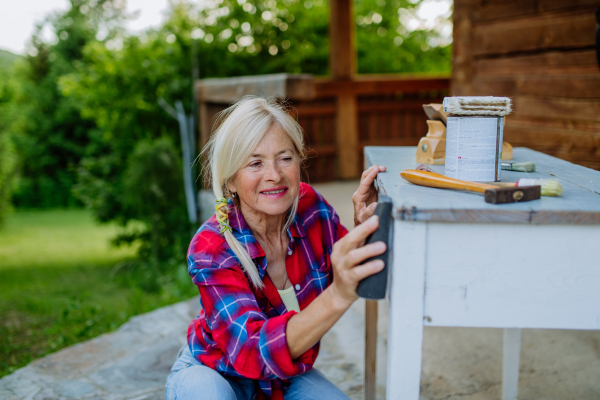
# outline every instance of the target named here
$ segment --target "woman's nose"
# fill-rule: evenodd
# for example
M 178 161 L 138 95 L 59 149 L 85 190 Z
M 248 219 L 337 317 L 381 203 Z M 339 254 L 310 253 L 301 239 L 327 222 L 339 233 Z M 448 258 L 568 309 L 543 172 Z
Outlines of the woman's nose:
M 265 180 L 270 181 L 278 182 L 281 178 L 281 172 L 276 164 L 277 163 L 274 163 L 268 162 L 264 177 Z

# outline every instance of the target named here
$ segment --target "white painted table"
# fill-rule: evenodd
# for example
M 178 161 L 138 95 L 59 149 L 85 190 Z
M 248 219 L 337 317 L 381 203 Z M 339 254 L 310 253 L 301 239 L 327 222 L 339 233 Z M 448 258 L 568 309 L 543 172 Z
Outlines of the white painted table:
M 546 197 L 532 202 L 498 205 L 487 204 L 481 195 L 419 186 L 408 183 L 399 176 L 402 169 L 416 168 L 415 147 L 365 147 L 365 165 L 387 165 L 387 172 L 378 174 L 377 182 L 380 192 L 388 195 L 393 200 L 393 258 L 389 290 L 390 306 L 388 341 L 387 399 L 418 400 L 420 388 L 422 337 L 424 326 L 504 328 L 503 400 L 517 399 L 517 391 L 521 328 L 542 328 L 600 330 L 600 172 L 581 167 L 525 148 L 515 148 L 513 162 L 534 161 L 538 171 L 529 174 L 502 170 L 502 181 L 515 181 L 521 177 L 558 179 L 564 186 L 564 196 L 557 198 Z M 432 166 L 436 172 L 444 173 L 442 166 Z

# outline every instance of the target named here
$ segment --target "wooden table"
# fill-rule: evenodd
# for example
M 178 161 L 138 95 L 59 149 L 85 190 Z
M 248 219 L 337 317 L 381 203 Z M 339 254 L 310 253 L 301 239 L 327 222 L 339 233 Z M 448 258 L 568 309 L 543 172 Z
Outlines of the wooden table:
M 565 189 L 563 197 L 546 197 L 532 202 L 498 205 L 486 204 L 482 195 L 416 186 L 405 181 L 399 176 L 402 169 L 416 168 L 415 147 L 365 147 L 365 165 L 387 165 L 387 172 L 378 174 L 377 183 L 380 192 L 389 195 L 393 202 L 393 258 L 389 288 L 390 309 L 388 335 L 387 399 L 419 399 L 423 326 L 504 328 L 503 387 L 502 400 L 517 399 L 517 391 L 521 328 L 536 328 L 600 330 L 600 172 L 589 169 L 524 148 L 514 148 L 514 162 L 534 161 L 538 171 L 528 174 L 502 170 L 502 181 L 515 181 L 522 177 L 559 179 Z M 367 343 L 365 399 L 375 399 L 373 321 L 376 327 L 376 305 L 368 301 Z M 436 172 L 444 173 L 442 166 L 432 166 Z

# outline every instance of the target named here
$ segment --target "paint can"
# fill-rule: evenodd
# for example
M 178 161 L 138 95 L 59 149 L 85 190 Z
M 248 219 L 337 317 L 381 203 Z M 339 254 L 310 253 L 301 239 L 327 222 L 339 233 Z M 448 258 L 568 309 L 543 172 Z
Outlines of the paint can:
M 479 116 L 447 115 L 445 175 L 452 178 L 470 181 L 500 181 L 502 154 L 504 116 Z

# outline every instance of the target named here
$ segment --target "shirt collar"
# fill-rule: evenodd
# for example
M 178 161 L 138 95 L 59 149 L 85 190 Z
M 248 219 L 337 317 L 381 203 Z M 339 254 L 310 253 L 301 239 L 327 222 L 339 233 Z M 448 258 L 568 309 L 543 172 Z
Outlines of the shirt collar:
M 265 257 L 265 253 L 254 236 L 250 228 L 246 222 L 240 210 L 230 198 L 228 201 L 228 215 L 229 223 L 232 228 L 234 237 L 245 246 L 251 258 Z M 297 212 L 288 230 L 288 236 L 290 233 L 293 238 L 302 238 L 306 237 L 306 232 L 303 224 Z

